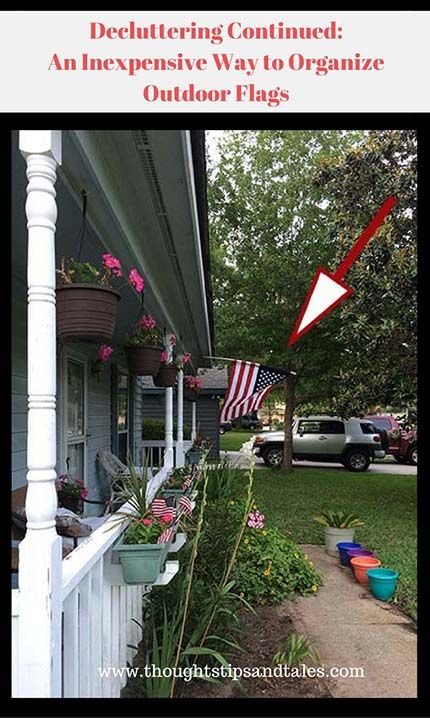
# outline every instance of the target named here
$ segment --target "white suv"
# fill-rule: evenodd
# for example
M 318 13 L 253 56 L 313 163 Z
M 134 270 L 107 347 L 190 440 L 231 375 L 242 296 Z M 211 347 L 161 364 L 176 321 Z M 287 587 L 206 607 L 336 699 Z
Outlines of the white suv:
M 345 420 L 338 417 L 324 416 L 312 416 L 297 418 L 293 424 L 293 459 L 323 462 L 342 463 L 349 471 L 360 472 L 367 470 L 371 461 L 376 458 L 384 458 L 385 452 L 382 448 L 380 435 L 371 421 L 354 418 Z M 284 431 L 277 431 L 257 435 L 254 440 L 253 450 L 255 454 L 263 459 L 266 466 L 271 467 L 282 464 L 284 444 Z

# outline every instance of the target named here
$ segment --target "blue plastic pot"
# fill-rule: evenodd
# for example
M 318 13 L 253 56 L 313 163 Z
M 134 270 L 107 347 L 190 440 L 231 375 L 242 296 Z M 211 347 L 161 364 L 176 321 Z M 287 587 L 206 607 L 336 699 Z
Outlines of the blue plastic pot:
M 336 544 L 339 552 L 340 561 L 343 566 L 349 566 L 349 557 L 347 553 L 348 549 L 355 549 L 362 548 L 362 545 L 360 543 L 348 542 L 341 542 Z
M 383 601 L 389 601 L 394 595 L 396 590 L 397 582 L 399 575 L 396 571 L 384 568 L 367 569 L 367 575 L 369 579 L 369 585 L 372 595 L 377 599 Z
M 347 552 L 348 558 L 348 564 L 352 570 L 351 559 L 352 558 L 360 556 L 372 557 L 375 555 L 374 552 L 364 548 L 357 548 L 353 549 L 349 549 Z

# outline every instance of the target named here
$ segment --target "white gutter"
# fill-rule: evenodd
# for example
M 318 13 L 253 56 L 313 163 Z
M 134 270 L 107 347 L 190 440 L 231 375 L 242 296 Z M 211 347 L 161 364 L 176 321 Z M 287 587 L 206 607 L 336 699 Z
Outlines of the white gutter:
M 189 197 L 192 222 L 194 231 L 193 234 L 194 242 L 198 263 L 198 278 L 202 296 L 206 327 L 208 345 L 210 349 L 209 356 L 212 351 L 210 332 L 209 317 L 203 261 L 198 213 L 194 175 L 194 170 L 190 131 L 188 130 L 181 130 L 181 137 L 183 146 L 185 171 Z

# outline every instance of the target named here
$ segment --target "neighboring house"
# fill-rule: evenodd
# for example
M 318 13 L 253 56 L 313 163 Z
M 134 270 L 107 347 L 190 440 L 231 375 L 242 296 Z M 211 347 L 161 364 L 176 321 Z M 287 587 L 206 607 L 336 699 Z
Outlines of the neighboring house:
M 138 465 L 143 457 L 141 427 L 146 397 L 141 378 L 130 377 L 121 347 L 126 333 L 141 311 L 140 297 L 128 286 L 123 287 L 113 344 L 120 347 L 99 378 L 92 370 L 98 345 L 56 342 L 54 261 L 57 268 L 63 256 L 77 256 L 82 217 L 81 189 L 88 195 L 87 228 L 83 243 L 82 259 L 100 265 L 102 253 L 109 252 L 118 257 L 127 272 L 134 266 L 145 278 L 144 307 L 164 330 L 167 344 L 172 332 L 178 337 L 178 348 L 192 352 L 194 368 L 211 364 L 205 357 L 212 354 L 212 318 L 206 202 L 204 132 L 183 130 L 61 131 L 24 130 L 12 137 L 12 327 L 12 489 L 29 485 L 26 502 L 27 532 L 19 551 L 19 589 L 13 590 L 13 695 L 21 697 L 101 696 L 118 697 L 124 678 L 101 679 L 96 672 L 98 666 L 124 666 L 133 656 L 128 645 L 139 639 L 131 618 L 141 619 L 142 587 L 115 586 L 109 577 L 110 549 L 124 528 L 94 531 L 87 541 L 61 562 L 61 540 L 55 532 L 55 476 L 67 470 L 84 481 L 93 500 L 107 494 L 106 478 L 97 461 L 98 450 L 106 448 L 124 460 L 129 450 Z M 187 445 L 172 435 L 172 389 L 163 390 L 166 444 L 164 465 L 150 483 L 149 492 L 152 496 L 173 465 L 182 465 Z
M 208 458 L 219 459 L 219 418 L 221 401 L 224 397 L 227 388 L 228 380 L 227 367 L 200 369 L 198 373 L 202 380 L 203 385 L 193 409 L 194 402 L 184 401 L 184 423 L 204 437 L 210 437 L 212 444 L 212 448 Z M 142 406 L 143 417 L 157 419 L 164 417 L 164 404 L 163 389 L 155 387 L 151 378 L 147 377 L 144 380 L 144 395 L 145 399 Z M 174 392 L 174 418 L 177 414 L 176 395 Z

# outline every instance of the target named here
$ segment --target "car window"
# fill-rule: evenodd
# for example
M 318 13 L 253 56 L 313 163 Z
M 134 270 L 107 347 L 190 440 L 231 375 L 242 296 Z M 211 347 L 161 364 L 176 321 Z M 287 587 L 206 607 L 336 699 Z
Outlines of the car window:
M 320 421 L 308 420 L 303 420 L 299 422 L 298 431 L 308 434 L 312 434 L 321 433 L 320 427 L 321 423 Z
M 377 428 L 389 430 L 391 429 L 391 423 L 388 419 L 380 418 L 374 418 L 376 419 L 372 419 L 372 421 L 373 425 L 377 427 Z
M 323 434 L 345 434 L 345 430 L 344 425 L 341 421 L 322 421 L 320 425 L 320 432 Z
M 361 430 L 363 434 L 374 434 L 378 433 L 377 429 L 372 423 L 368 422 L 360 422 L 360 424 Z

